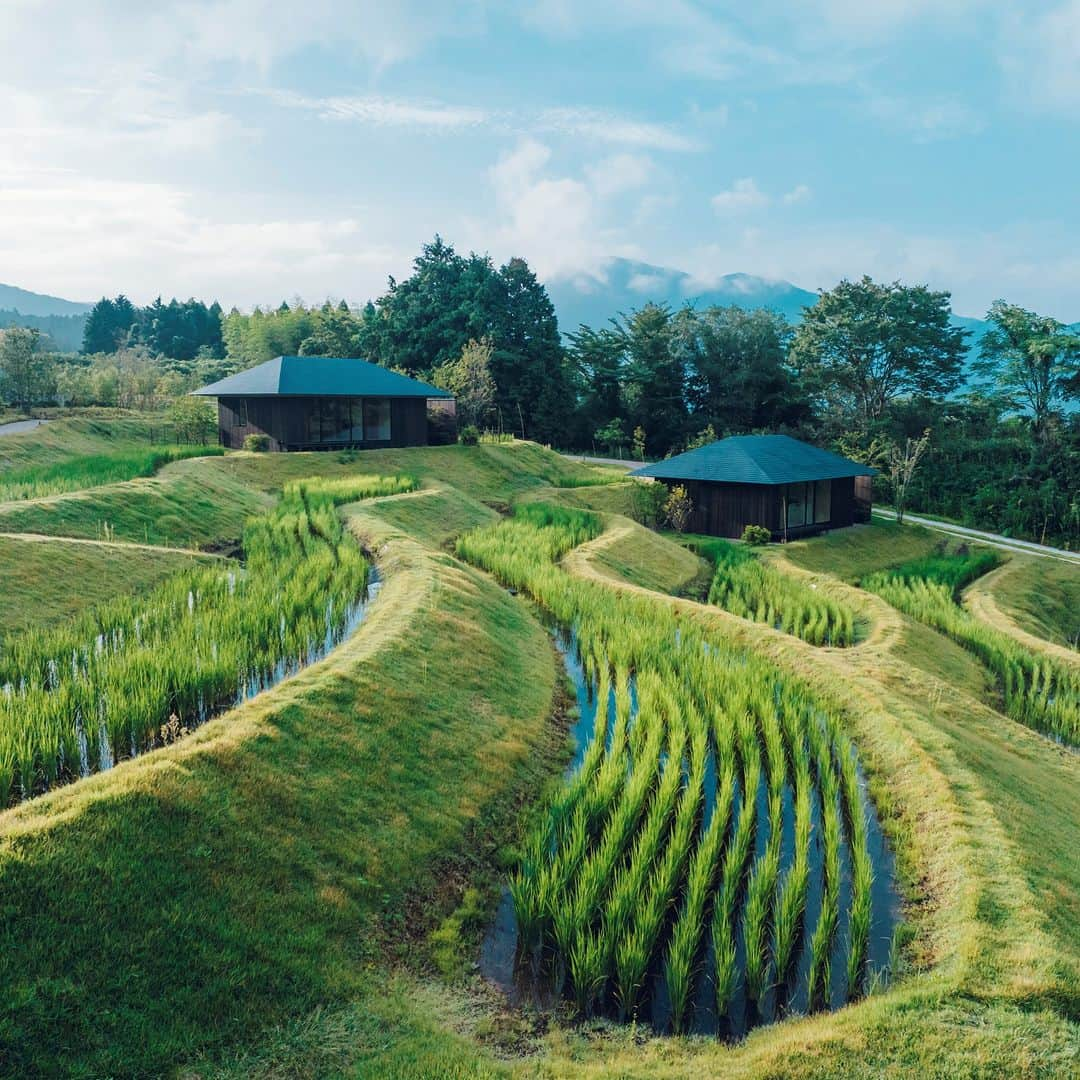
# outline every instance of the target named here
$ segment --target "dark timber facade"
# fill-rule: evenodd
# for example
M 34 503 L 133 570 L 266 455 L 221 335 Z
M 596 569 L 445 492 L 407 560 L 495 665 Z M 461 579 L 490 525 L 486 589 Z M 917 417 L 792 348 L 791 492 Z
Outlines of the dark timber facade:
M 314 357 L 280 357 L 194 392 L 218 398 L 219 440 L 224 447 L 239 449 L 249 435 L 266 435 L 271 450 L 365 449 L 416 446 L 452 442 L 456 436 L 453 398 L 448 392 L 358 359 Z
M 766 527 L 774 539 L 788 539 L 870 520 L 870 479 L 875 470 L 786 436 L 734 436 L 637 470 L 633 475 L 653 478 L 670 486 L 684 485 L 693 507 L 688 530 L 711 535 L 738 538 L 748 524 Z

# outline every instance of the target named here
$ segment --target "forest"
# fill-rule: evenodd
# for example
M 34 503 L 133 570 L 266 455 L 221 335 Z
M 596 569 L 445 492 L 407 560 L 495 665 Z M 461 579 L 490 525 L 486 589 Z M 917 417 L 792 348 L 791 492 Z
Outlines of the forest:
M 987 312 L 989 330 L 974 347 L 967 332 L 953 324 L 950 294 L 920 285 L 848 279 L 821 293 L 796 325 L 769 309 L 667 307 L 651 303 L 613 315 L 606 326 L 560 327 L 545 288 L 523 258 L 498 266 L 487 255 L 463 255 L 437 235 L 415 259 L 411 274 L 359 309 L 342 302 L 310 306 L 299 300 L 247 313 L 192 299 L 137 306 L 123 296 L 99 301 L 87 319 L 81 352 L 57 353 L 44 333 L 12 328 L 0 339 L 0 395 L 18 410 L 43 405 L 157 408 L 190 389 L 280 354 L 361 356 L 455 391 L 461 422 L 559 447 L 616 457 L 659 458 L 728 434 L 769 431 L 789 433 L 881 467 L 911 442 L 926 438 L 924 455 L 907 491 L 907 508 L 996 531 L 1077 549 L 1080 543 L 1080 332 L 1002 299 Z M 875 498 L 890 503 L 894 495 L 885 468 Z

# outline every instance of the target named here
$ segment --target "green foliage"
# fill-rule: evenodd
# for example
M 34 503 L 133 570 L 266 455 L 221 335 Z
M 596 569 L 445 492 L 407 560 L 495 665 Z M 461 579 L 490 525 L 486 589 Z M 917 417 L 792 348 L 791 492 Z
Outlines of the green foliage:
M 41 350 L 40 336 L 38 330 L 19 327 L 12 327 L 0 331 L 0 400 L 6 400 L 25 412 L 32 406 L 50 400 L 55 388 L 55 371 L 52 359 Z
M 475 424 L 468 424 L 459 429 L 458 439 L 461 444 L 465 446 L 474 446 L 478 444 L 480 438 L 480 434 L 479 430 Z
M 185 395 L 177 398 L 169 407 L 167 415 L 177 434 L 177 438 L 184 442 L 205 444 L 216 433 L 217 423 L 216 409 L 204 398 Z
M 489 339 L 471 340 L 463 347 L 460 356 L 437 367 L 432 374 L 432 381 L 435 385 L 450 391 L 455 395 L 457 417 L 464 426 L 480 428 L 490 420 L 496 402 L 496 386 L 491 370 L 493 346 Z
M 1011 407 L 1030 411 L 1036 435 L 1044 436 L 1051 411 L 1062 406 L 1068 398 L 1076 396 L 1080 374 L 1080 335 L 1056 320 L 998 300 L 986 315 L 992 327 L 980 340 L 979 357 L 973 369 L 988 380 L 991 386 Z
M 807 309 L 793 340 L 791 356 L 811 395 L 817 394 L 867 422 L 881 417 L 891 402 L 901 395 L 945 396 L 960 384 L 966 332 L 951 325 L 950 294 L 931 290 L 925 286 L 905 286 L 900 283 L 880 284 L 865 276 L 859 282 L 843 281 Z
M 666 490 L 662 511 L 664 520 L 671 528 L 680 533 L 684 532 L 688 529 L 694 509 L 693 503 L 684 485 L 676 484 Z
M 243 441 L 243 450 L 250 452 L 268 452 L 270 449 L 270 437 L 265 434 L 253 434 L 246 435 Z
M 742 617 L 770 625 L 816 645 L 848 646 L 854 643 L 854 613 L 849 607 L 821 595 L 800 581 L 782 573 L 744 549 L 728 543 L 723 547 L 714 545 L 715 570 L 708 597 L 709 602 Z
M 192 361 L 203 352 L 220 355 L 222 344 L 222 309 L 216 302 L 209 306 L 198 300 L 178 301 L 175 297 L 166 304 L 159 296 L 149 307 L 137 308 L 121 294 L 115 300 L 103 298 L 93 307 L 86 320 L 81 351 L 87 354 L 111 354 L 128 345 L 144 345 L 152 354 L 180 361 Z
M 744 543 L 754 546 L 760 546 L 768 544 L 771 540 L 771 532 L 767 527 L 759 525 L 750 524 L 745 527 L 742 534 L 741 539 Z

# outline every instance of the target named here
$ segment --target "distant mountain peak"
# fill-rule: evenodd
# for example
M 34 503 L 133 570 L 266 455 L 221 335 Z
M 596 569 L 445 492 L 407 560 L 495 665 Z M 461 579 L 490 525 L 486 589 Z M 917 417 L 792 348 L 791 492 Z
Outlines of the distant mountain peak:
M 751 309 L 765 307 L 777 310 L 794 322 L 802 315 L 802 308 L 817 301 L 817 294 L 780 279 L 769 279 L 741 272 L 730 273 L 707 280 L 696 278 L 685 271 L 624 258 L 614 257 L 602 261 L 593 268 L 555 278 L 546 284 L 563 331 L 572 331 L 580 325 L 603 326 L 615 315 L 639 308 L 650 301 L 678 308 L 688 303 L 696 307 L 737 306 Z
M 94 304 L 69 301 L 61 298 L 34 292 L 10 285 L 0 284 L 0 310 L 15 311 L 22 315 L 31 316 L 66 316 L 87 314 Z

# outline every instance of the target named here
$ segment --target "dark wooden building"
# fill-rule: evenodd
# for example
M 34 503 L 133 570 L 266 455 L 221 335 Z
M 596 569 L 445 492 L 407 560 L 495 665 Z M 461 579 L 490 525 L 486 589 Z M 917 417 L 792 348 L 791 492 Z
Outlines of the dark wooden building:
M 345 358 L 282 356 L 197 390 L 193 394 L 218 398 L 219 440 L 224 447 L 241 448 L 247 435 L 268 435 L 271 450 L 303 450 L 416 446 L 452 442 L 456 437 L 454 397 L 448 392 L 360 359 Z
M 767 527 L 774 539 L 788 539 L 869 520 L 871 506 L 870 479 L 876 470 L 784 435 L 732 436 L 636 470 L 632 475 L 653 478 L 669 486 L 684 485 L 693 504 L 690 531 L 726 537 L 740 537 L 747 524 Z

